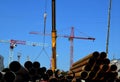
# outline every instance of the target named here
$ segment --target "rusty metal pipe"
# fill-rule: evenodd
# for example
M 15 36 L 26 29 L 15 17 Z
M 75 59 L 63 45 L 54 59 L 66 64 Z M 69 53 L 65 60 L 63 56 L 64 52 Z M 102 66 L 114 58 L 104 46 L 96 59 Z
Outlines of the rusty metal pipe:
M 17 61 L 14 61 L 9 64 L 9 69 L 17 74 L 17 73 L 24 74 L 29 72 Z
M 93 79 L 95 77 L 96 73 L 97 72 L 91 71 L 90 70 L 88 77 L 88 79 Z
M 92 70 L 92 71 L 96 72 L 100 70 L 100 66 L 99 65 L 95 65 Z
M 29 77 L 29 73 L 27 69 L 22 66 L 18 61 L 12 61 L 9 66 L 10 67 L 8 68 L 16 74 L 16 80 L 18 81 L 15 82 L 19 81 L 21 81 L 17 79 L 19 79 L 19 77 L 17 77 L 17 76 L 21 76 L 21 78 L 20 79 L 22 80 L 22 78 L 24 82 L 24 80 L 27 81 L 28 81 Z
M 101 72 L 97 73 L 94 79 L 97 80 L 103 80 L 104 78 L 104 76 L 106 72 L 103 72 L 99 71 Z
M 94 71 L 95 73 L 96 71 L 96 76 L 92 79 L 97 79 L 95 80 L 103 79 L 101 78 L 105 75 L 103 74 L 108 71 L 110 67 L 111 66 L 104 64 L 106 65 L 100 65 L 98 70 Z
M 40 68 L 40 63 L 38 61 L 34 61 L 33 64 L 33 68 L 37 69 Z
M 85 71 L 90 71 L 92 67 L 90 66 L 92 65 L 87 64 L 89 65 L 85 65 L 81 67 L 71 70 L 72 71 L 76 73 L 78 72 Z M 70 73 L 71 73 L 71 72 L 70 71 Z
M 106 65 L 110 64 L 110 60 L 107 58 L 98 58 L 96 61 L 96 65 L 97 65 L 108 64 Z
M 3 77 L 6 82 L 13 82 L 15 78 L 15 73 L 11 71 L 7 72 L 6 72 Z
M 90 54 L 83 58 L 74 63 L 73 64 L 72 66 L 78 65 L 77 64 L 87 60 L 91 58 L 93 58 L 97 59 L 99 56 L 99 52 L 95 51 L 97 52 L 92 52 L 94 53 Z
M 113 64 L 113 65 L 110 66 L 110 71 L 116 71 L 117 70 L 117 66 Z
M 106 58 L 103 60 L 103 64 L 107 64 L 106 65 L 110 64 L 110 60 L 107 58 Z
M 104 75 L 104 72 L 99 72 L 96 77 L 95 79 L 98 80 L 102 79 Z
M 113 78 L 113 79 L 117 78 L 118 74 L 118 72 L 106 72 L 104 75 L 104 79 L 106 79 Z
M 104 64 L 103 64 L 98 67 L 100 67 L 99 72 L 106 72 L 110 69 L 110 65 Z
M 105 52 L 101 52 L 100 55 L 100 59 L 103 59 L 107 57 L 107 54 Z
M 95 63 L 95 59 L 91 58 L 89 59 L 77 64 L 77 65 L 72 66 L 70 69 L 71 70 L 78 68 L 85 65 L 90 64 L 91 66 Z
M 86 71 L 80 71 L 82 72 L 75 73 L 75 77 L 78 77 L 82 79 L 87 79 L 88 77 L 88 72 Z
M 27 61 L 24 63 L 24 67 L 29 71 L 33 66 L 32 62 L 31 61 Z

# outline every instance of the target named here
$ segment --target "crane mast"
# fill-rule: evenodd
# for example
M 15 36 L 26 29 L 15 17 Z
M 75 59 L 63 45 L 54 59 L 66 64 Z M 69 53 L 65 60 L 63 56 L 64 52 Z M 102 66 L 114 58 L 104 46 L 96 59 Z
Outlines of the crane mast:
M 89 40 L 93 40 L 94 42 L 95 38 L 89 37 L 80 37 L 74 36 L 74 27 L 71 27 L 71 32 L 70 36 L 61 36 L 59 37 L 69 38 L 70 44 L 70 68 L 72 66 L 73 62 L 73 58 L 74 46 L 73 48 L 74 44 L 73 42 L 74 40 L 75 39 L 80 39 Z
M 57 64 L 56 59 L 56 37 L 57 39 L 56 34 L 57 36 L 56 27 L 56 0 L 52 0 L 52 35 L 51 33 L 52 39 L 52 69 L 54 72 L 57 67 L 56 62 Z
M 21 40 L 16 40 L 12 39 L 10 40 L 0 40 L 1 43 L 9 43 L 10 45 L 9 57 L 8 66 L 9 64 L 9 63 L 13 61 L 13 50 L 16 46 L 16 45 L 20 44 L 23 45 L 36 46 L 48 46 L 48 44 L 46 43 L 42 44 L 44 43 L 34 42 Z
M 72 26 L 71 31 L 71 33 L 69 39 L 71 45 L 70 46 L 70 68 L 72 66 L 73 62 L 73 51 L 74 53 L 73 48 L 73 44 L 74 46 L 73 42 L 74 32 L 74 28 Z

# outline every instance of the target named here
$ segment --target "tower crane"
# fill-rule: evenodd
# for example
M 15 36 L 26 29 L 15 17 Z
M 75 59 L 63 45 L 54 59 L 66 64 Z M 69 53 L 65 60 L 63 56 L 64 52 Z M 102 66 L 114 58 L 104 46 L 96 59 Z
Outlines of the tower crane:
M 66 35 L 57 35 L 57 37 L 61 37 L 68 38 L 70 42 L 70 68 L 72 66 L 73 62 L 73 53 L 74 51 L 73 48 L 74 50 L 73 45 L 73 40 L 76 39 L 90 40 L 93 40 L 94 42 L 95 38 L 89 37 L 84 37 L 74 36 L 74 27 L 71 27 L 71 31 L 70 36 Z M 39 34 L 43 35 L 43 33 L 37 32 L 30 32 L 30 34 Z M 44 35 L 49 36 L 51 34 L 46 34 Z
M 74 47 L 73 40 L 76 39 L 80 39 L 89 40 L 93 40 L 94 42 L 95 38 L 89 37 L 84 37 L 74 36 L 74 27 L 71 27 L 71 31 L 70 36 L 66 35 L 62 36 L 58 35 L 60 37 L 68 38 L 70 42 L 70 68 L 72 66 L 73 62 L 73 57 L 74 59 L 73 54 L 74 50 L 73 45 Z
M 47 46 L 49 45 L 46 43 L 42 44 L 44 43 L 34 42 L 21 40 L 16 40 L 12 39 L 10 40 L 0 40 L 0 43 L 9 43 L 10 44 L 10 48 L 9 59 L 9 64 L 12 60 L 13 62 L 13 50 L 18 44 L 23 45 L 36 46 L 44 46 L 42 45 Z
M 51 35 L 52 41 L 52 69 L 54 72 L 57 66 L 56 63 L 56 40 L 59 35 L 57 35 L 56 24 L 56 0 L 52 0 L 52 29 L 51 34 L 47 34 L 50 35 Z M 87 37 L 89 38 L 83 37 L 78 37 L 74 36 L 74 28 L 72 27 L 71 31 L 71 35 L 69 36 L 61 36 L 59 37 L 69 38 L 70 42 L 71 42 L 70 51 L 70 68 L 73 63 L 73 39 L 80 39 L 91 40 L 95 40 L 95 38 Z M 44 34 L 43 34 L 45 37 L 46 33 L 45 35 L 46 21 L 46 14 L 45 12 L 44 21 Z M 37 32 L 30 32 L 30 34 L 40 34 Z

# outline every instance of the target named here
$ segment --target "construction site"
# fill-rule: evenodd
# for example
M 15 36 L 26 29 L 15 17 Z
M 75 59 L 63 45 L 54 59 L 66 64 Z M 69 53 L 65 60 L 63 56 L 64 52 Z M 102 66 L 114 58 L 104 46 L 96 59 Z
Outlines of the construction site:
M 76 36 L 75 33 L 75 27 L 71 25 L 69 35 L 63 34 L 59 34 L 57 29 L 56 16 L 58 16 L 56 12 L 56 5 L 57 7 L 56 1 L 58 0 L 51 0 L 51 21 L 52 23 L 50 27 L 51 27 L 51 33 L 46 32 L 47 26 L 47 0 L 45 0 L 45 3 L 43 17 L 43 32 L 32 31 L 30 30 L 28 34 L 29 34 L 29 36 L 33 38 L 42 36 L 42 42 L 38 41 L 32 41 L 25 39 L 26 40 L 16 39 L 1 39 L 0 37 L 0 44 L 4 44 L 5 45 L 7 44 L 9 54 L 3 49 L 4 52 L 8 54 L 4 58 L 4 54 L 1 54 L 2 48 L 0 51 L 0 82 L 120 82 L 120 59 L 118 58 L 114 58 L 115 54 L 113 54 L 113 58 L 111 60 L 109 53 L 110 32 L 111 20 L 111 16 L 112 0 L 108 0 L 108 4 L 107 23 L 107 29 L 105 37 L 105 46 L 104 50 L 96 48 L 94 51 L 91 47 L 92 44 L 96 44 L 94 43 L 89 43 L 89 40 L 91 42 L 95 42 L 97 38 L 98 37 L 90 36 Z M 88 42 L 85 46 L 85 50 L 87 54 L 88 55 L 77 55 L 77 56 L 74 54 L 79 54 L 79 51 L 84 52 L 84 49 L 83 51 L 79 49 L 78 45 L 76 46 L 75 47 L 75 42 L 77 42 L 73 40 L 82 40 Z M 29 52 L 29 54 L 22 57 L 24 52 L 20 51 L 22 50 L 17 51 L 17 56 L 14 52 L 18 49 L 15 48 L 19 48 L 19 46 L 24 46 L 23 51 L 26 47 L 27 52 Z M 60 56 L 59 54 L 67 55 L 66 54 L 65 48 L 68 48 L 67 53 L 70 54 L 65 57 L 66 56 Z M 65 47 L 65 46 L 68 42 L 66 43 L 66 41 L 63 41 L 63 39 L 68 39 L 68 41 L 69 41 L 69 46 Z M 62 44 L 57 44 L 57 41 L 62 38 L 63 42 Z M 36 49 L 38 48 L 39 52 L 40 53 L 36 55 L 37 52 L 33 50 Z M 50 37 L 51 39 L 52 40 L 47 43 L 48 39 L 45 38 Z M 57 48 L 57 45 L 62 47 L 64 49 L 58 48 Z M 91 49 L 92 50 L 88 52 L 86 51 Z M 31 53 L 34 53 L 31 58 Z M 101 46 L 100 42 L 102 42 L 102 39 L 99 43 Z M 90 46 L 86 46 L 87 44 L 89 44 Z M 62 53 L 58 53 L 59 50 Z M 58 58 L 62 57 L 61 60 Z M 32 61 L 33 57 L 35 57 L 34 60 L 33 59 Z M 60 68 L 58 68 L 62 66 L 64 67 Z M 7 59 L 7 61 L 5 60 L 3 59 Z M 65 70 L 62 68 L 66 68 Z M 31 49 L 27 48 L 30 47 Z M 44 63 L 48 62 L 47 63 L 47 64 Z

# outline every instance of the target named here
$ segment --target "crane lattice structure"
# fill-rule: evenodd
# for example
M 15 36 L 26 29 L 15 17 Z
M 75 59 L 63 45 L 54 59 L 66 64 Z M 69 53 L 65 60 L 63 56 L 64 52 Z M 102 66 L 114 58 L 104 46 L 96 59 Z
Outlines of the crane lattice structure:
M 68 35 L 57 35 L 57 37 L 61 37 L 68 38 L 70 42 L 70 68 L 72 66 L 73 62 L 73 57 L 74 59 L 73 54 L 74 50 L 73 45 L 74 47 L 73 41 L 74 39 L 78 39 L 89 40 L 93 40 L 94 42 L 95 38 L 89 37 L 84 37 L 74 36 L 74 27 L 71 27 L 71 31 L 70 36 Z M 37 32 L 31 32 L 28 34 L 38 34 L 45 35 L 43 33 Z M 50 34 L 45 34 L 46 36 L 50 36 Z
M 95 38 L 89 37 L 84 37 L 74 36 L 74 27 L 71 27 L 71 31 L 70 36 L 66 35 L 62 36 L 58 35 L 60 37 L 68 38 L 70 42 L 70 67 L 71 67 L 73 63 L 73 57 L 74 59 L 73 55 L 74 49 L 73 46 L 74 48 L 73 40 L 76 39 L 80 39 L 89 40 L 93 40 L 94 42 Z
M 13 61 L 13 49 L 17 46 L 15 45 L 19 45 L 17 44 L 23 45 L 36 46 L 48 46 L 48 44 L 46 43 L 42 44 L 44 43 L 34 42 L 21 40 L 16 40 L 12 39 L 10 40 L 0 40 L 1 43 L 10 43 L 10 48 L 9 59 L 8 66 L 10 62 Z

